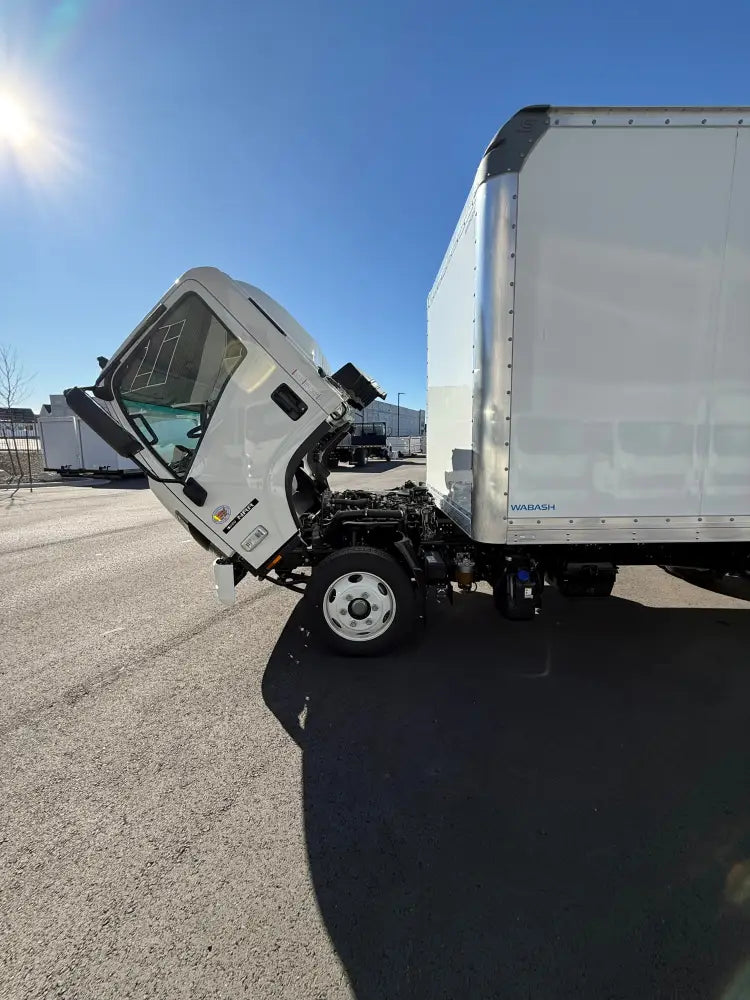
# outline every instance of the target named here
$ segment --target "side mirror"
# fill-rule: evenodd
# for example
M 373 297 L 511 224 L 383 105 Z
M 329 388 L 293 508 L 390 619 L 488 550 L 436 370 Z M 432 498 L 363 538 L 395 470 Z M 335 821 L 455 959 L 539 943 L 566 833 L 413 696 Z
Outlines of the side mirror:
M 65 398 L 70 408 L 121 457 L 131 458 L 143 450 L 143 444 L 119 425 L 80 388 L 76 387 L 64 391 Z

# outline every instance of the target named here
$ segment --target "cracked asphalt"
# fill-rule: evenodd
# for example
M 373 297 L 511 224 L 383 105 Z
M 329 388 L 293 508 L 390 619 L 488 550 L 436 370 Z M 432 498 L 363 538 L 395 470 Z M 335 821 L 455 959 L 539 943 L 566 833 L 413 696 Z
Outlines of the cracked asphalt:
M 750 629 L 747 601 L 699 588 L 656 569 L 623 569 L 613 599 L 585 608 L 550 595 L 548 612 L 530 627 L 498 621 L 485 588 L 430 616 L 424 635 L 396 656 L 368 665 L 329 657 L 308 647 L 294 593 L 246 580 L 231 611 L 214 604 L 210 559 L 145 488 L 105 485 L 49 488 L 0 497 L 0 998 L 255 998 L 444 998 L 691 997 L 744 1000 L 750 996 Z M 334 474 L 333 486 L 389 487 L 424 473 L 405 465 Z

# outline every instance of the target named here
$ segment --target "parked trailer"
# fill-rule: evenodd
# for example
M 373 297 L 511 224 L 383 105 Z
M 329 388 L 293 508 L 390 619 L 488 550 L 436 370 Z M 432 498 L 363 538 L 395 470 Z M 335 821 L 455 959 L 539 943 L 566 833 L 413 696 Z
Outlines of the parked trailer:
M 45 471 L 53 471 L 65 476 L 96 475 L 108 475 L 121 476 L 134 474 L 142 475 L 141 469 L 131 461 L 121 456 L 70 409 L 63 395 L 52 395 L 48 406 L 42 408 L 38 423 L 43 453 Z
M 387 438 L 387 445 L 393 458 L 406 458 L 424 454 L 424 446 L 421 436 L 392 436 Z
M 429 589 L 470 591 L 479 580 L 491 583 L 498 608 L 510 619 L 530 618 L 540 611 L 545 579 L 570 596 L 607 595 L 620 564 L 688 565 L 733 572 L 747 571 L 750 553 L 750 344 L 750 109 L 580 109 L 526 108 L 503 127 L 485 152 L 428 301 L 428 401 L 427 482 L 384 493 L 329 490 L 325 455 L 380 388 L 351 364 L 332 374 L 315 359 L 317 345 L 270 298 L 214 269 L 191 270 L 175 283 L 102 371 L 93 392 L 106 411 L 80 388 L 65 393 L 72 408 L 120 452 L 142 465 L 157 496 L 201 544 L 215 552 L 216 595 L 231 604 L 237 583 L 248 573 L 304 593 L 310 627 L 320 639 L 346 654 L 380 653 L 409 636 Z M 196 423 L 179 443 L 148 421 L 152 408 Z

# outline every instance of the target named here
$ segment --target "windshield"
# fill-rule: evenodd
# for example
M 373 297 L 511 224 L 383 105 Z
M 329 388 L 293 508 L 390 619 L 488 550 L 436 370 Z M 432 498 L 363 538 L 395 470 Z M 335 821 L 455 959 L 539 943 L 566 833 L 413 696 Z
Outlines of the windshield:
M 246 350 L 239 340 L 231 334 L 197 295 L 188 294 L 164 316 L 158 327 L 153 329 L 118 370 L 112 382 L 116 397 L 127 414 L 136 433 L 179 478 L 185 478 L 204 431 L 227 381 L 245 356 Z

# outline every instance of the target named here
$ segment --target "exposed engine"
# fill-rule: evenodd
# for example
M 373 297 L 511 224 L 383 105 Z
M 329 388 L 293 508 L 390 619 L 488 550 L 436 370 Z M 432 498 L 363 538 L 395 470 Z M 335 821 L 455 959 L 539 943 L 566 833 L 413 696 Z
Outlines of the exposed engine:
M 308 559 L 313 564 L 330 552 L 346 547 L 371 546 L 390 551 L 418 577 L 428 583 L 438 583 L 454 577 L 456 560 L 468 558 L 468 550 L 474 548 L 473 543 L 436 507 L 431 494 L 425 486 L 408 482 L 402 487 L 381 493 L 362 490 L 324 491 L 319 511 L 302 516 L 300 535 L 307 548 Z
M 322 534 L 325 538 L 340 525 L 365 531 L 370 530 L 380 524 L 387 524 L 392 527 L 401 526 L 407 533 L 416 532 L 419 538 L 433 537 L 437 529 L 437 512 L 431 495 L 425 487 L 408 481 L 403 487 L 383 493 L 355 490 L 325 493 L 317 520 Z

